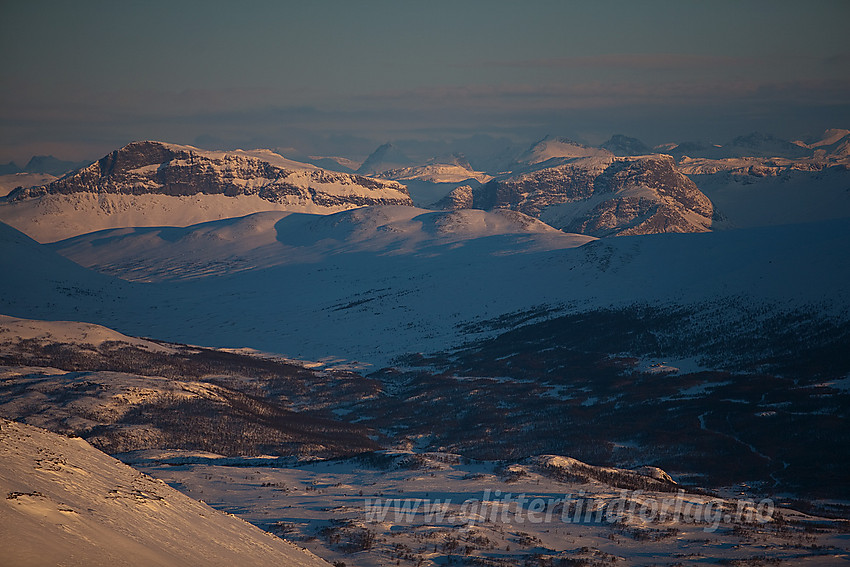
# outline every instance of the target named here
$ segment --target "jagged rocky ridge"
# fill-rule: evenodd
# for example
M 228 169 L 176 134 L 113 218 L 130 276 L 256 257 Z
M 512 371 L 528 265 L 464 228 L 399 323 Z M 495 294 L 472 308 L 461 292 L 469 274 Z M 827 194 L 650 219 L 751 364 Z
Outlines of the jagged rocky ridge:
M 114 193 L 136 195 L 148 193 L 175 196 L 186 196 L 200 194 L 219 194 L 228 196 L 255 195 L 274 203 L 282 203 L 292 199 L 308 201 L 324 206 L 388 204 L 410 204 L 410 199 L 403 185 L 350 174 L 331 172 L 303 164 L 291 163 L 294 167 L 282 167 L 245 152 L 206 152 L 195 148 L 149 141 L 130 143 L 74 174 L 40 187 L 16 189 L 8 197 L 13 202 L 49 194 L 67 194 L 79 192 Z M 344 186 L 348 191 L 333 190 L 328 186 Z
M 651 234 L 669 232 L 707 232 L 718 216 L 711 202 L 692 181 L 679 171 L 672 157 L 658 154 L 640 157 L 553 158 L 545 162 L 544 166 L 500 177 L 472 191 L 467 187 L 460 187 L 435 205 L 440 208 L 512 209 L 542 220 L 562 230 L 598 236 Z
M 379 180 L 352 174 L 332 172 L 307 164 L 289 160 L 268 150 L 220 152 L 210 152 L 187 146 L 145 141 L 132 143 L 107 155 L 84 169 L 42 186 L 16 189 L 0 202 L 0 219 L 42 242 L 49 242 L 107 228 L 158 226 L 182 226 L 272 210 L 318 213 L 330 213 L 368 205 L 413 205 L 405 186 L 395 181 Z

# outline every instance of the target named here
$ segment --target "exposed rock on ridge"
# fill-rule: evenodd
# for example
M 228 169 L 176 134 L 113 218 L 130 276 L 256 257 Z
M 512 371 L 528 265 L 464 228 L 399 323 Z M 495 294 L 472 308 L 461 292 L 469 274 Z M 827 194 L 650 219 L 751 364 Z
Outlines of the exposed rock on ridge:
M 653 155 L 636 158 L 590 158 L 568 159 L 557 165 L 496 179 L 472 191 L 471 200 L 468 188 L 457 188 L 438 204 L 444 208 L 512 209 L 537 218 L 565 231 L 601 236 L 649 234 L 668 232 L 701 232 L 709 230 L 716 215 L 711 201 L 678 169 L 670 156 Z
M 210 152 L 187 146 L 146 141 L 132 143 L 107 155 L 84 169 L 42 186 L 16 189 L 0 202 L 0 219 L 44 243 L 110 228 L 157 226 L 184 226 L 271 210 L 325 214 L 370 205 L 413 205 L 405 186 L 395 181 L 379 180 L 352 174 L 332 172 L 287 159 L 268 150 L 221 152 Z
M 289 163 L 302 168 L 279 166 L 244 152 L 205 152 L 194 148 L 148 141 L 133 142 L 74 174 L 43 186 L 15 190 L 9 196 L 10 202 L 52 194 L 69 194 L 79 192 L 127 194 L 131 195 L 158 194 L 173 196 L 186 196 L 200 194 L 219 194 L 227 196 L 256 195 L 270 202 L 280 203 L 292 198 L 311 201 L 323 206 L 388 204 L 411 204 L 404 185 L 350 174 L 331 172 L 296 162 Z M 342 186 L 350 190 L 328 191 L 326 185 Z

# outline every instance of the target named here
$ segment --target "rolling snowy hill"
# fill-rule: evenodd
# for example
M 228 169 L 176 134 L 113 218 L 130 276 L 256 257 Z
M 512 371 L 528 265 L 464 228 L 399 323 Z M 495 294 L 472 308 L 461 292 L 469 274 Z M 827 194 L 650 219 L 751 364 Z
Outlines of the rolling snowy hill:
M 404 206 L 384 206 L 363 208 L 327 215 L 295 214 L 283 212 L 267 212 L 187 227 L 117 229 L 96 232 L 55 243 L 53 248 L 79 264 L 127 279 L 145 281 L 192 278 L 284 265 L 319 263 L 333 255 L 367 252 L 373 255 L 410 255 L 426 258 L 484 239 L 499 239 L 493 254 L 512 254 L 533 250 L 548 250 L 575 247 L 591 241 L 592 237 L 563 233 L 535 219 L 513 211 L 501 210 L 490 212 L 471 210 L 436 212 Z
M 480 335 L 468 335 L 469 324 L 520 312 L 559 313 L 640 304 L 706 306 L 731 299 L 766 311 L 806 308 L 840 314 L 849 305 L 846 285 L 849 267 L 836 260 L 850 255 L 847 220 L 711 233 L 630 237 L 587 242 L 587 237 L 563 235 L 522 216 L 513 219 L 483 212 L 427 213 L 406 207 L 376 207 L 327 216 L 289 215 L 278 220 L 271 214 L 187 229 L 119 231 L 62 243 L 68 254 L 134 281 L 161 280 L 156 284 L 131 283 L 86 270 L 7 227 L 2 266 L 8 275 L 0 283 L 0 312 L 13 316 L 98 322 L 126 333 L 197 344 L 252 347 L 311 360 L 331 356 L 384 364 L 400 354 L 448 348 Z M 709 308 L 704 315 L 733 323 L 745 316 L 732 305 L 719 309 Z M 498 219 L 505 227 L 485 229 Z M 746 334 L 752 322 L 736 331 Z M 518 230 L 517 221 L 532 229 Z

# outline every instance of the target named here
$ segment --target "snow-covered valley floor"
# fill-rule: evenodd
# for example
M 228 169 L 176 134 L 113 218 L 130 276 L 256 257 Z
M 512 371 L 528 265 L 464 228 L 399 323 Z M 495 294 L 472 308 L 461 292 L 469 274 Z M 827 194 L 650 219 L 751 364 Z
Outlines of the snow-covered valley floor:
M 125 456 L 137 467 L 222 510 L 234 513 L 265 529 L 279 534 L 329 560 L 354 566 L 403 565 L 595 565 L 760 564 L 817 565 L 840 564 L 850 559 L 850 540 L 846 522 L 822 519 L 791 510 L 771 501 L 742 496 L 722 498 L 705 494 L 624 489 L 593 479 L 570 478 L 567 469 L 540 466 L 542 462 L 558 464 L 559 457 L 511 465 L 495 462 L 469 461 L 453 454 L 404 452 L 366 456 L 362 459 L 326 461 L 297 465 L 262 466 L 262 459 L 219 465 L 213 456 L 193 459 L 191 454 L 168 453 Z

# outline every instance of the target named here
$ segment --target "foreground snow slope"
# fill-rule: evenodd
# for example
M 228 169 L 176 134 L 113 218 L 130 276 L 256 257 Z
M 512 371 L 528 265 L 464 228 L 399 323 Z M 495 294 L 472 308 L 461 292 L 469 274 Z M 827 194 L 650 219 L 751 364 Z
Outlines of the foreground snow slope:
M 103 311 L 112 312 L 122 309 L 122 301 L 131 286 L 123 281 L 87 270 L 64 258 L 10 226 L 0 223 L 0 258 L 3 264 L 3 275 L 0 279 L 4 307 L 0 312 L 12 315 L 25 315 L 34 305 L 41 305 L 39 309 L 46 313 L 62 310 L 67 314 L 63 317 L 41 317 L 45 319 L 64 319 L 74 321 L 84 320 L 95 323 L 100 320 L 96 314 Z
M 79 438 L 68 438 L 37 428 L 1 419 L 0 424 L 0 540 L 4 564 L 20 566 L 33 565 L 105 566 L 264 565 L 303 567 L 328 565 L 316 556 L 234 517 L 223 514 L 96 450 Z

